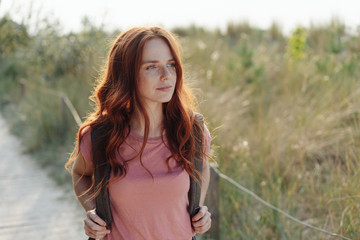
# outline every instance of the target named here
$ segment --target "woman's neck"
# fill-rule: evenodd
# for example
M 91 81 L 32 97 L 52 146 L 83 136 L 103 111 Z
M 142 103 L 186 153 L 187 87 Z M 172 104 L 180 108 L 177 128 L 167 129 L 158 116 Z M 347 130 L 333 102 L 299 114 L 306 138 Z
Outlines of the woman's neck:
M 160 104 L 160 107 L 150 109 L 146 109 L 149 119 L 149 133 L 148 137 L 157 137 L 162 135 L 163 133 L 163 121 L 164 117 L 163 114 L 162 107 Z M 145 119 L 142 113 L 137 109 L 136 109 L 133 116 L 132 116 L 130 124 L 131 126 L 132 131 L 133 131 L 142 136 L 144 136 L 145 132 Z

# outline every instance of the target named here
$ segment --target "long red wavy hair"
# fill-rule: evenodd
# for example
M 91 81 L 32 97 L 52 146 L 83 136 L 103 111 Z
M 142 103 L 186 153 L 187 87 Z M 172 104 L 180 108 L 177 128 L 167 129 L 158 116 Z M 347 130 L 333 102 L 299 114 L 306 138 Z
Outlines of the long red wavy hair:
M 138 27 L 132 28 L 120 34 L 115 41 L 109 54 L 106 70 L 103 76 L 98 83 L 93 94 L 90 98 L 95 102 L 95 107 L 94 112 L 90 114 L 78 131 L 76 145 L 68 161 L 65 166 L 71 173 L 71 167 L 73 162 L 80 152 L 79 146 L 84 134 L 92 128 L 96 128 L 103 125 L 111 126 L 110 130 L 106 132 L 106 157 L 112 168 L 116 177 L 122 177 L 126 175 L 126 163 L 136 157 L 120 162 L 116 159 L 116 151 L 125 140 L 130 131 L 130 120 L 136 106 L 144 116 L 145 122 L 145 126 L 144 141 L 140 153 L 140 160 L 148 138 L 149 130 L 149 118 L 144 107 L 141 103 L 137 89 L 137 75 L 141 65 L 143 49 L 146 42 L 151 39 L 156 38 L 161 38 L 166 42 L 172 54 L 175 61 L 177 79 L 174 93 L 170 101 L 163 104 L 164 121 L 163 125 L 168 143 L 168 147 L 172 154 L 167 160 L 168 167 L 171 156 L 188 172 L 191 177 L 196 178 L 195 174 L 201 178 L 200 173 L 195 170 L 194 166 L 189 159 L 196 153 L 195 142 L 198 141 L 203 149 L 204 141 L 197 138 L 194 133 L 194 127 L 201 135 L 204 140 L 203 132 L 199 122 L 195 120 L 195 115 L 192 109 L 194 100 L 192 93 L 184 83 L 183 71 L 179 48 L 175 38 L 171 33 L 161 27 L 155 26 L 153 27 Z

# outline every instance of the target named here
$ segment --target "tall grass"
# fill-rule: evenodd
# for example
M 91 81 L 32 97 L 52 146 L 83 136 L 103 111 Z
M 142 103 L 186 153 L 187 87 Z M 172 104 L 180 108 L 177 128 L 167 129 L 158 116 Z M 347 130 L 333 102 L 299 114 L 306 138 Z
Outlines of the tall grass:
M 349 33 L 341 22 L 333 20 L 326 25 L 295 29 L 291 36 L 284 36 L 275 22 L 268 30 L 255 29 L 249 23 L 229 24 L 226 31 L 204 29 L 194 26 L 173 29 L 182 43 L 186 74 L 199 96 L 201 108 L 212 130 L 214 151 L 220 170 L 268 201 L 303 221 L 355 239 L 360 238 L 358 179 L 360 133 L 359 124 L 360 33 Z M 106 55 L 107 44 L 112 35 L 86 21 L 82 32 L 63 35 L 56 31 L 57 27 L 50 25 L 33 35 L 27 33 L 26 27 L 18 25 L 4 16 L 0 25 L 0 30 L 6 27 L 10 33 L 0 36 L 3 51 L 0 55 L 0 100 L 2 109 L 16 134 L 22 137 L 25 149 L 35 155 L 41 165 L 50 167 L 59 182 L 66 182 L 67 177 L 63 165 L 72 147 L 77 127 L 70 115 L 63 119 L 60 99 L 41 90 L 45 88 L 66 92 L 83 118 L 89 110 L 88 97 Z M 305 228 L 268 209 L 227 183 L 221 181 L 221 239 L 331 239 L 326 235 Z M 20 96 L 19 81 L 25 78 L 29 83 L 24 96 Z M 16 43 L 9 40 L 14 34 L 19 36 Z
M 15 23 L 6 15 L 0 22 L 0 31 L 8 33 L 0 36 L 1 47 L 0 60 L 0 105 L 4 115 L 8 120 L 15 134 L 22 137 L 25 152 L 31 152 L 43 167 L 49 167 L 51 174 L 60 183 L 70 183 L 70 179 L 63 166 L 73 145 L 77 128 L 69 111 L 62 105 L 60 96 L 56 94 L 62 92 L 68 95 L 80 115 L 84 118 L 89 110 L 88 98 L 93 86 L 94 80 L 98 75 L 106 54 L 108 34 L 85 20 L 82 32 L 63 35 L 58 32 L 59 26 L 45 24 L 51 21 L 45 21 L 39 32 L 33 35 L 29 34 L 24 24 Z M 26 84 L 22 92 L 20 85 L 25 80 Z
M 360 236 L 356 227 L 359 223 L 358 193 L 357 188 L 353 188 L 358 182 L 359 146 L 359 50 L 354 51 L 350 46 L 357 45 L 359 41 L 359 35 L 350 35 L 343 30 L 342 24 L 331 22 L 329 26 L 313 27 L 305 31 L 295 30 L 292 36 L 274 41 L 269 37 L 270 31 L 249 35 L 241 29 L 234 41 L 232 32 L 224 34 L 219 41 L 224 42 L 230 38 L 225 47 L 219 49 L 212 38 L 203 38 L 203 47 L 191 53 L 211 67 L 206 71 L 213 71 L 210 75 L 193 65 L 192 71 L 198 72 L 201 79 L 197 85 L 206 90 L 202 109 L 213 127 L 219 127 L 215 133 L 215 145 L 219 146 L 216 151 L 221 170 L 268 201 L 304 221 L 337 233 L 356 239 Z M 326 235 L 305 229 L 271 210 L 265 208 L 227 183 L 221 183 L 222 216 L 222 239 L 330 239 Z M 335 31 L 340 42 L 341 51 L 334 47 L 334 41 L 329 40 Z M 299 38 L 299 34 L 304 34 L 303 47 L 294 44 L 294 39 Z M 319 34 L 324 40 L 319 42 Z M 188 42 L 197 41 L 196 37 Z M 214 58 L 214 52 L 220 57 Z

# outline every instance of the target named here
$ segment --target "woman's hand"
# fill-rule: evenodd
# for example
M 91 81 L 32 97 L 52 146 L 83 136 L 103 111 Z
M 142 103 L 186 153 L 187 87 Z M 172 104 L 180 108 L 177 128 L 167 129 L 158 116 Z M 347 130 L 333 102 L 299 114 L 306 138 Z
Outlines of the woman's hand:
M 192 219 L 192 225 L 194 229 L 195 233 L 200 233 L 200 234 L 204 233 L 210 229 L 211 225 L 211 214 L 206 206 L 201 206 L 199 211 Z
M 104 221 L 96 214 L 95 209 L 87 211 L 87 215 L 85 219 L 84 220 L 84 224 L 85 234 L 90 237 L 96 239 L 101 239 L 105 237 L 106 235 L 110 233 L 110 229 L 109 231 L 106 227 L 106 222 Z

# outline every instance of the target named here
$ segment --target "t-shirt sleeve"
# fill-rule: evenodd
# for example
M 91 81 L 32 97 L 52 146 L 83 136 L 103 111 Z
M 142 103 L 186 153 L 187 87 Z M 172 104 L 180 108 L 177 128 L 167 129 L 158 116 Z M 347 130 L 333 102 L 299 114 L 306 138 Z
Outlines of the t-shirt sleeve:
M 92 151 L 91 134 L 91 130 L 87 130 L 89 131 L 86 131 L 80 143 L 80 151 L 82 155 L 86 162 L 91 163 L 92 163 L 93 156 L 92 155 Z

